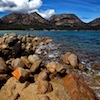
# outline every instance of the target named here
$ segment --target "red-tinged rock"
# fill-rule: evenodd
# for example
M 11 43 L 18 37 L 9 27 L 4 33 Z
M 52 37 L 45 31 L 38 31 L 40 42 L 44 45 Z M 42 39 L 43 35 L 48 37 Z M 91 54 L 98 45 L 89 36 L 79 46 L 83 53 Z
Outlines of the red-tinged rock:
M 12 73 L 12 74 L 15 78 L 21 82 L 23 82 L 28 78 L 29 74 L 29 72 L 23 68 L 19 67 L 15 69 Z
M 74 72 L 71 73 L 65 76 L 64 81 L 65 88 L 67 89 L 71 97 L 71 100 L 97 100 L 95 95 L 92 89 L 88 87 L 88 86 L 85 82 L 85 81 L 82 76 L 81 76 Z

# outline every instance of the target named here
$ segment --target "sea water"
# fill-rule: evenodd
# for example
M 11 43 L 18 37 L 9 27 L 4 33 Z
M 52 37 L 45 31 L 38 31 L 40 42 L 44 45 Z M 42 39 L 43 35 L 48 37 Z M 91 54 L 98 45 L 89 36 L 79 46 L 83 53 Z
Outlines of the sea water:
M 36 31 L 20 30 L 1 30 L 0 33 L 2 35 L 6 33 L 8 34 L 10 33 L 23 34 L 23 35 L 25 34 L 34 35 L 42 37 L 48 36 L 48 37 L 52 38 L 56 45 L 59 45 L 59 51 L 61 51 L 63 53 L 70 51 L 73 52 L 79 56 L 79 58 L 85 60 L 83 61 L 92 62 L 100 62 L 100 31 L 65 31 L 67 30 L 63 31 Z

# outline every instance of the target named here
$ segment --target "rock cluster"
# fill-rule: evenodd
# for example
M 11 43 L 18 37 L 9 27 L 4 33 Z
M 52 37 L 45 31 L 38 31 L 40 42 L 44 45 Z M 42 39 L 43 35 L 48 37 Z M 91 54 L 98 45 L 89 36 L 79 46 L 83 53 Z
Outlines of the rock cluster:
M 2 84 L 1 83 L 0 100 L 6 100 L 9 98 L 4 99 L 2 96 L 5 94 L 12 100 L 21 100 L 25 99 L 26 100 L 30 100 L 27 98 L 23 98 L 26 95 L 27 91 L 31 94 L 32 90 L 31 92 L 32 88 L 34 91 L 34 96 L 40 96 L 38 97 L 42 99 L 38 99 L 31 97 L 30 98 L 34 100 L 71 100 L 69 98 L 73 98 L 73 92 L 71 92 L 69 84 L 70 85 L 71 85 L 74 86 L 75 90 L 77 90 L 77 96 L 78 94 L 84 98 L 85 98 L 85 95 L 81 95 L 84 94 L 86 89 L 87 93 L 92 95 L 86 95 L 88 99 L 85 100 L 95 100 L 96 97 L 93 97 L 92 94 L 95 95 L 92 92 L 87 90 L 89 88 L 88 87 L 85 83 L 79 82 L 77 81 L 79 80 L 74 80 L 74 77 L 70 77 L 67 74 L 68 74 L 64 65 L 65 62 L 65 64 L 69 64 L 74 68 L 78 67 L 79 65 L 82 69 L 82 65 L 78 63 L 78 57 L 74 54 L 70 52 L 68 52 L 61 57 L 63 62 L 55 61 L 50 61 L 46 62 L 46 60 L 49 58 L 44 59 L 50 49 L 48 46 L 52 41 L 52 40 L 47 37 L 43 38 L 40 38 L 35 36 L 23 35 L 25 36 L 13 34 L 8 34 L 10 35 L 5 35 L 2 37 L 0 37 L 0 62 L 0 82 L 3 83 L 3 82 L 6 84 Z M 78 91 L 77 87 L 79 86 L 75 87 L 78 84 L 81 84 L 80 85 L 84 91 L 81 92 L 83 93 L 80 93 L 80 87 Z M 66 75 L 68 76 L 64 77 L 68 80 L 64 82 L 65 86 L 63 85 L 62 78 Z M 68 95 L 65 90 L 64 88 L 67 88 L 69 93 L 70 93 L 69 97 L 67 97 Z M 64 92 L 64 94 L 59 94 L 58 90 L 62 92 Z M 56 87 L 58 86 L 54 85 L 59 83 L 60 84 L 58 88 Z M 10 90 L 12 92 L 7 94 L 8 93 L 6 92 Z M 75 74 L 77 78 L 79 76 Z M 76 85 L 72 85 L 74 82 Z M 10 88 L 8 85 L 10 85 L 11 84 Z M 72 100 L 76 100 L 77 99 L 72 99 Z M 70 84 L 70 80 L 72 83 Z M 22 99 L 18 99 L 18 98 L 22 98 Z M 61 90 L 57 89 L 60 88 Z M 67 77 L 69 77 L 70 78 L 66 78 Z M 61 83 L 58 82 L 62 81 L 61 82 Z M 16 90 L 17 88 L 18 90 L 18 91 Z M 78 96 L 74 97 L 76 98 Z M 42 94 L 42 98 L 41 96 Z

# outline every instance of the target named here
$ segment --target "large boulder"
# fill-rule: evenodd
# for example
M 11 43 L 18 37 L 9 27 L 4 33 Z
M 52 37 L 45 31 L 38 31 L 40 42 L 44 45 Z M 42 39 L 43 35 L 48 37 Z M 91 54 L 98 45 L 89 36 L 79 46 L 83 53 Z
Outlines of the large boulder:
M 77 74 L 78 73 L 73 72 L 65 76 L 64 80 L 64 84 L 67 91 L 68 90 L 69 93 L 72 99 L 73 100 L 97 100 L 97 99 L 94 93 L 91 88 L 89 88 L 87 84 L 86 85 L 85 81 L 82 76 Z
M 25 89 L 27 87 L 28 83 L 27 82 L 23 83 L 21 83 L 13 77 L 12 77 L 9 79 L 8 80 L 1 89 L 0 92 L 0 100 L 18 100 L 16 99 L 20 97 L 20 92 L 22 92 L 24 88 Z M 26 100 L 27 100 L 27 99 L 26 98 Z

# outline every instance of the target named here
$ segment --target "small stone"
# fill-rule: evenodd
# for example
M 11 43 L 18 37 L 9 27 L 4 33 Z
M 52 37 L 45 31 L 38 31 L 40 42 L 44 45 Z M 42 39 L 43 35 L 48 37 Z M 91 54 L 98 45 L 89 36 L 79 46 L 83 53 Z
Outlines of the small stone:
M 23 68 L 19 67 L 15 69 L 12 73 L 12 74 L 15 78 L 21 82 L 24 82 L 29 76 L 29 72 Z
M 29 62 L 33 64 L 38 60 L 40 59 L 38 55 L 34 54 L 35 55 L 29 55 L 28 58 Z
M 52 41 L 53 40 L 48 38 L 45 42 L 46 43 L 51 43 Z
M 35 72 L 39 67 L 42 61 L 41 59 L 36 61 L 35 61 L 31 67 L 30 70 L 31 72 Z
M 68 58 L 71 54 L 71 52 L 69 52 L 65 53 L 65 54 L 61 56 L 62 61 L 66 64 L 69 64 Z
M 56 71 L 60 73 L 64 73 L 66 71 L 62 64 L 58 63 L 57 64 Z
M 17 58 L 13 60 L 11 64 L 12 68 L 12 70 L 14 70 L 19 67 L 23 68 L 25 65 L 24 64 L 20 58 Z
M 0 57 L 0 73 L 6 73 L 8 70 L 6 63 L 2 57 Z
M 55 62 L 51 62 L 46 65 L 47 70 L 51 72 L 52 73 L 54 73 L 56 71 L 57 63 Z
M 25 65 L 25 67 L 26 65 L 29 69 L 31 66 L 30 62 L 29 62 L 27 57 L 26 56 L 22 56 L 21 59 L 22 61 Z
M 83 70 L 84 69 L 84 65 L 80 63 L 78 65 L 78 69 Z
M 71 66 L 73 67 L 77 67 L 78 65 L 78 57 L 74 54 L 70 54 L 69 58 L 68 56 L 68 61 L 69 61 Z

